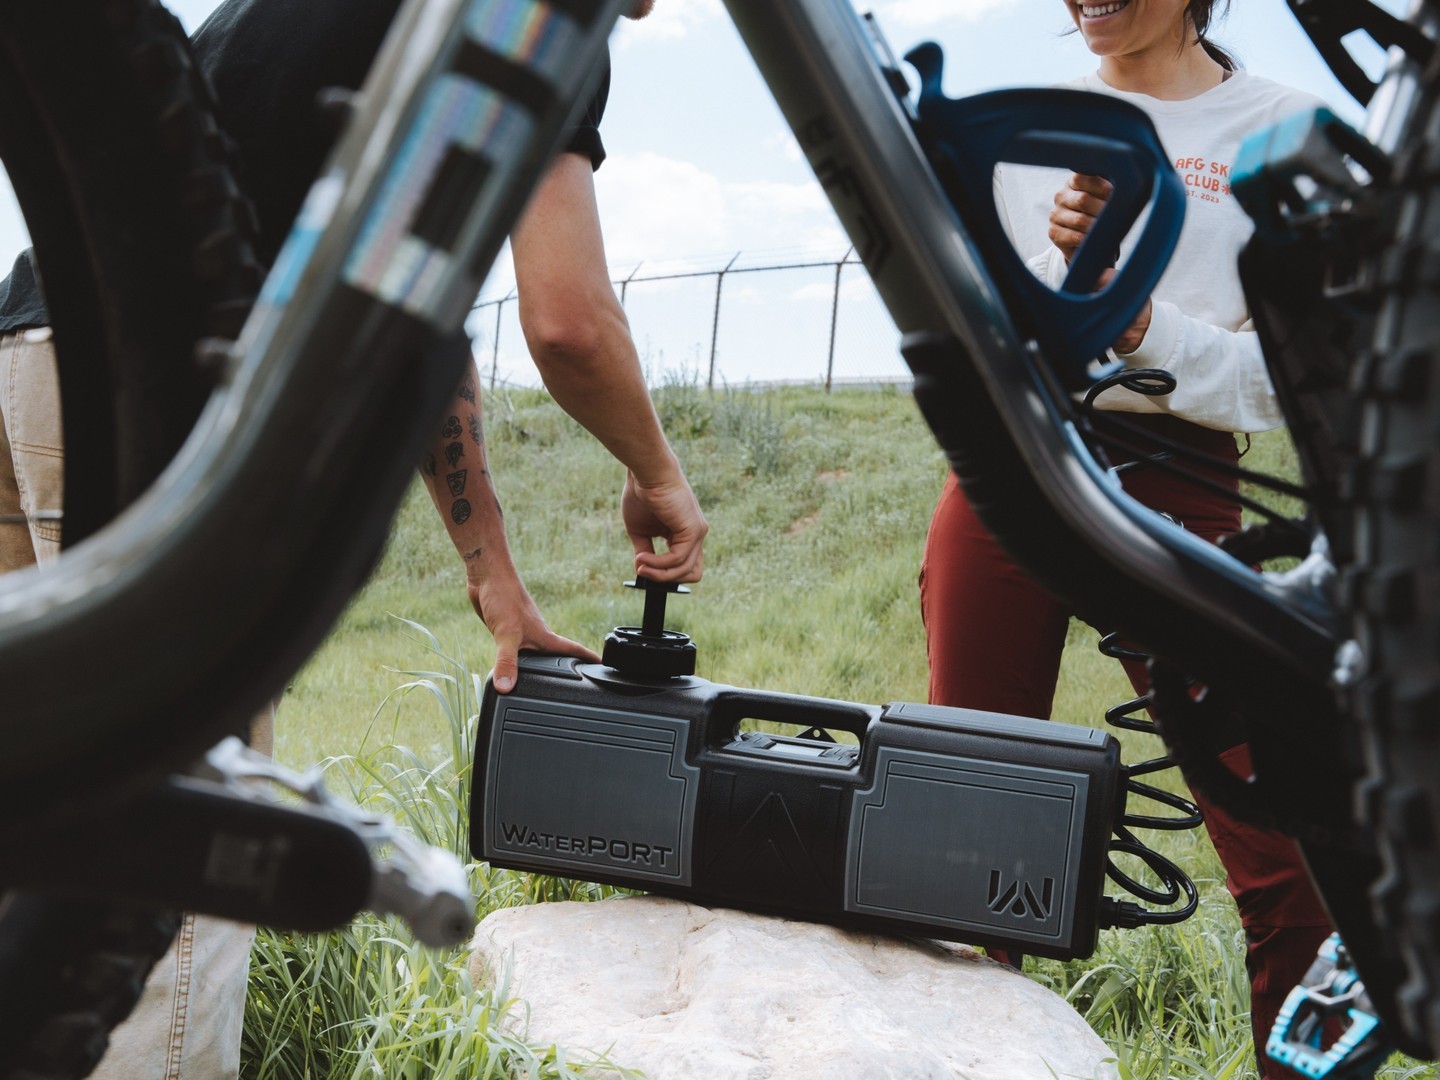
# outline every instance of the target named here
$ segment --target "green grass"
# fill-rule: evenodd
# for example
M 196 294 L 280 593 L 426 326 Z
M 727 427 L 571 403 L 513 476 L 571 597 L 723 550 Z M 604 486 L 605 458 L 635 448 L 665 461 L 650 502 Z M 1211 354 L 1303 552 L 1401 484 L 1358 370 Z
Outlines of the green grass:
M 945 471 L 938 451 L 904 393 L 788 391 L 760 396 L 736 389 L 713 394 L 683 384 L 657 391 L 661 415 L 681 432 L 675 444 L 713 528 L 706 544 L 706 574 L 691 596 L 671 600 L 667 622 L 697 640 L 699 675 L 718 681 L 866 701 L 924 699 L 926 679 L 916 580 L 926 524 Z M 612 626 L 639 622 L 643 598 L 621 585 L 634 574 L 617 506 L 623 475 L 613 461 L 540 392 L 521 391 L 487 401 L 487 437 L 517 564 L 554 630 L 597 647 Z M 284 761 L 311 762 L 339 749 L 358 747 L 406 654 L 405 630 L 393 618 L 398 615 L 424 624 L 450 654 L 483 673 L 493 660 L 493 644 L 465 600 L 462 569 L 432 506 L 417 483 L 397 518 L 388 551 L 377 573 L 310 664 L 293 681 L 281 705 L 277 752 Z
M 582 1065 L 589 1075 L 632 1075 L 600 1055 L 526 1041 L 524 1004 L 512 998 L 504 971 L 492 986 L 472 986 L 466 949 L 434 950 L 419 946 L 397 920 L 363 913 L 348 926 L 318 936 L 260 930 L 253 950 L 242 1043 L 242 1076 L 249 1078 L 374 1078 L 378 1080 L 501 1080 L 512 1077 L 554 1080 L 576 1077 Z M 423 840 L 468 859 L 469 774 L 480 680 L 442 652 L 423 627 L 405 626 L 423 648 L 414 651 L 426 667 L 401 673 L 405 680 L 387 698 L 384 714 L 392 726 L 368 731 L 361 754 L 326 757 L 322 762 L 329 786 L 370 809 L 390 816 Z M 469 865 L 478 918 L 498 908 L 555 899 L 596 899 L 615 890 Z M 404 727 L 436 738 L 429 752 L 417 752 L 394 739 Z
M 718 682 L 866 702 L 926 699 L 926 669 L 916 579 L 928 519 L 944 475 L 943 458 L 903 392 L 787 390 L 758 395 L 734 388 L 711 393 L 678 379 L 656 390 L 657 406 L 711 523 L 704 578 L 691 596 L 671 599 L 668 624 L 695 637 L 700 675 Z M 431 841 L 464 852 L 469 722 L 494 646 L 465 599 L 461 564 L 418 484 L 397 518 L 386 558 L 323 647 L 287 689 L 277 719 L 277 757 L 294 765 L 325 761 L 334 784 L 404 821 Z M 417 948 L 402 929 L 365 915 L 350 927 L 317 938 L 263 933 L 256 950 L 247 1012 L 244 1074 L 247 1078 L 571 1076 L 565 1050 L 525 1043 L 522 1006 L 500 988 L 470 987 L 463 949 L 445 956 Z M 1028 958 L 1027 971 L 1070 999 L 1115 1052 L 1125 1078 L 1253 1078 L 1241 932 L 1214 853 L 1203 833 L 1161 835 L 1156 845 L 1194 877 L 1203 892 L 1199 914 L 1177 927 L 1104 933 L 1095 957 L 1070 964 Z M 555 631 L 597 647 L 611 626 L 638 623 L 642 597 L 619 584 L 631 576 L 630 549 L 617 513 L 621 471 L 541 392 L 514 392 L 487 400 L 487 436 L 518 565 Z M 1118 665 L 1096 653 L 1094 631 L 1073 623 L 1054 714 L 1062 723 L 1099 724 L 1106 707 L 1132 695 Z M 475 866 L 472 871 L 482 914 L 497 907 L 560 898 L 594 898 L 609 890 Z M 1292 472 L 1294 458 L 1282 434 L 1257 438 L 1246 465 Z M 1157 739 L 1123 733 L 1127 761 L 1159 753 Z M 1389 1080 L 1432 1074 L 1402 1062 L 1381 1073 Z

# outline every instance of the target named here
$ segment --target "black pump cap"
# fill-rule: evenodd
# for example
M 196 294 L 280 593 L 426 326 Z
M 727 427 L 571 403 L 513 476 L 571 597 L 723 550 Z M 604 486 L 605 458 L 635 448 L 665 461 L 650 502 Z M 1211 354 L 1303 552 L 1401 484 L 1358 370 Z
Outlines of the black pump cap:
M 626 587 L 644 589 L 646 596 L 642 627 L 624 626 L 616 628 L 605 638 L 601 661 L 607 666 L 629 675 L 652 678 L 670 678 L 693 675 L 696 664 L 696 649 L 688 635 L 663 629 L 667 593 L 690 593 L 683 585 L 662 583 L 638 576 L 635 581 L 625 582 Z

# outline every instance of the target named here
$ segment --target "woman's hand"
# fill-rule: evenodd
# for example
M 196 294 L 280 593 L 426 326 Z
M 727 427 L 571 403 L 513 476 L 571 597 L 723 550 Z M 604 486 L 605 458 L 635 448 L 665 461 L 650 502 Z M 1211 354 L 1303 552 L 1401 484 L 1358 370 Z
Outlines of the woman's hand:
M 1147 298 L 1143 307 L 1130 326 L 1111 346 L 1115 353 L 1122 356 L 1132 353 L 1140 347 L 1151 323 L 1153 307 L 1152 300 Z M 1102 272 L 1098 284 L 1101 289 L 1107 286 L 1115 274 L 1115 270 L 1109 269 Z
M 1056 193 L 1050 217 L 1049 237 L 1064 256 L 1068 266 L 1108 201 L 1114 187 L 1105 178 L 1095 175 L 1072 173 L 1066 186 Z M 1140 347 L 1151 322 L 1152 302 L 1148 297 L 1143 308 L 1129 328 L 1113 343 L 1112 348 L 1118 355 L 1131 354 Z M 1097 283 L 1097 291 L 1106 288 L 1116 273 L 1113 267 L 1102 272 Z
M 1050 239 L 1061 251 L 1068 265 L 1104 208 L 1114 187 L 1108 181 L 1100 176 L 1072 173 L 1066 185 L 1054 196 L 1054 207 L 1050 213 L 1048 234 Z

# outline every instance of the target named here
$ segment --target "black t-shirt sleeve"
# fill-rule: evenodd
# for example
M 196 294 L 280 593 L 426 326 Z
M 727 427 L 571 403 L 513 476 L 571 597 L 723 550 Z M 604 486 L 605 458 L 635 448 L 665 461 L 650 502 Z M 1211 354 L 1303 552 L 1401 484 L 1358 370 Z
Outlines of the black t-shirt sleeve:
M 272 261 L 334 141 L 335 129 L 318 106 L 318 95 L 326 88 L 358 89 L 364 79 L 398 9 L 400 0 L 224 0 L 194 34 L 192 42 L 199 64 L 215 87 L 220 123 L 238 144 L 243 182 L 256 207 L 260 225 L 259 253 L 267 263 Z
M 49 319 L 32 261 L 31 251 L 27 249 L 18 255 L 9 276 L 0 281 L 0 333 L 8 333 L 32 327 L 48 325 Z
M 602 75 L 596 90 L 586 107 L 566 147 L 568 151 L 586 156 L 591 160 L 593 169 L 598 170 L 607 156 L 599 129 L 606 107 L 610 85 L 611 71 L 609 57 L 607 52 Z
M 320 91 L 328 87 L 358 89 L 381 45 L 401 0 L 224 0 L 196 32 L 192 41 L 199 63 L 215 87 L 221 123 L 239 145 L 244 182 L 256 206 L 261 228 L 260 255 L 268 262 L 273 259 L 333 143 L 334 134 L 316 104 Z M 600 82 L 566 148 L 586 156 L 597 169 L 606 156 L 599 130 L 609 92 L 610 70 L 608 53 Z

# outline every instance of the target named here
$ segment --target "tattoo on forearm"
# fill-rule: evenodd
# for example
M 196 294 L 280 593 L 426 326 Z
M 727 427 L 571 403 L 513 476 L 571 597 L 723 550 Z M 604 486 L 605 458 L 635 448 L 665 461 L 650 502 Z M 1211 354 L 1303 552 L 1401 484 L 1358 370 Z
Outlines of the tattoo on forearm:
M 462 497 L 466 488 L 469 470 L 457 468 L 458 463 L 465 458 L 465 446 L 460 440 L 463 430 L 459 416 L 451 415 L 445 419 L 441 432 L 442 438 L 448 440 L 444 450 L 444 456 L 450 470 L 445 477 L 450 494 L 455 497 L 449 509 L 451 520 L 459 526 L 472 516 L 473 506 L 467 498 Z M 479 414 L 466 411 L 466 428 L 481 452 L 480 475 L 485 476 L 487 472 L 483 465 L 483 432 Z M 467 375 L 457 391 L 459 397 L 474 405 L 476 397 L 473 375 Z M 433 478 L 437 475 L 437 464 L 432 456 L 428 456 L 426 466 L 427 473 Z M 478 547 L 462 556 L 467 562 L 481 556 L 483 549 Z M 495 498 L 496 509 L 499 513 L 499 502 Z
M 462 553 L 462 560 L 469 562 L 479 559 L 483 556 L 484 551 L 483 547 L 477 547 L 470 551 Z

